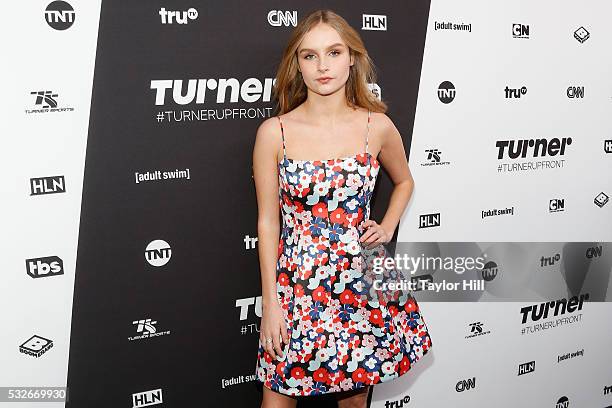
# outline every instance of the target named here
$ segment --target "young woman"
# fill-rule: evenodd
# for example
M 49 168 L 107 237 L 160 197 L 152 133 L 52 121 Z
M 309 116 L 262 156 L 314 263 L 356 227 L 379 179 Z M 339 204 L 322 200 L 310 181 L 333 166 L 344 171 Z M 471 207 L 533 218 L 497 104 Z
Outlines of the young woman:
M 258 204 L 258 238 L 263 307 L 256 369 L 257 379 L 264 384 L 262 407 L 295 407 L 297 397 L 335 393 L 339 407 L 365 407 L 370 385 L 398 378 L 431 348 L 431 340 L 417 304 L 413 297 L 394 303 L 377 302 L 364 296 L 364 251 L 390 241 L 411 196 L 414 185 L 399 132 L 385 113 L 386 105 L 375 97 L 367 85 L 375 80 L 373 66 L 359 34 L 341 17 L 328 10 L 319 10 L 300 21 L 291 36 L 278 69 L 274 91 L 279 104 L 279 116 L 264 120 L 257 132 L 253 155 L 253 168 Z M 395 184 L 387 211 L 380 224 L 370 218 L 370 202 L 381 163 Z M 278 217 L 281 209 L 282 229 Z

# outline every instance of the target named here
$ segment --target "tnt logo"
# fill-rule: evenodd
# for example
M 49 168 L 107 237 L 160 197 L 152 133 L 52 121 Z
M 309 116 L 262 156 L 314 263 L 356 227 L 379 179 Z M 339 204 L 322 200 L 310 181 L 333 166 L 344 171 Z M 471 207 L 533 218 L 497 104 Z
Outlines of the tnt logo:
M 297 15 L 297 11 L 292 11 L 270 10 L 267 16 L 267 20 L 270 25 L 275 27 L 284 26 L 297 26 L 297 22 L 298 18 Z
M 456 95 L 456 91 L 454 85 L 449 81 L 443 81 L 439 86 L 437 91 L 439 100 L 443 103 L 447 104 L 453 101 Z
M 419 216 L 419 229 L 422 228 L 426 228 L 440 226 L 440 213 L 434 213 L 430 214 L 424 214 Z
M 475 388 L 476 384 L 475 377 L 473 377 L 473 378 L 465 380 L 460 380 L 460 381 L 456 383 L 456 390 L 457 392 L 461 392 Z
M 482 278 L 486 281 L 490 281 L 494 280 L 497 275 L 499 271 L 498 266 L 495 262 L 491 261 L 490 261 L 485 264 L 483 269 L 482 272 Z
M 49 177 L 30 178 L 30 182 L 31 192 L 31 196 L 58 193 L 65 193 L 66 189 L 64 176 L 51 176 Z
M 25 342 L 19 346 L 19 352 L 33 356 L 37 358 L 41 356 L 51 348 L 53 347 L 53 342 L 50 340 L 37 335 L 34 335 Z
M 65 30 L 71 27 L 75 20 L 75 14 L 74 10 L 70 4 L 64 1 L 52 1 L 47 7 L 45 11 L 45 19 L 49 26 L 56 30 Z
M 159 14 L 161 17 L 161 24 L 175 24 L 173 23 L 181 24 L 187 24 L 191 20 L 195 20 L 198 16 L 198 12 L 195 8 L 191 8 L 186 11 L 168 11 L 162 7 L 159 12 Z
M 519 38 L 528 39 L 529 37 L 529 25 L 526 25 L 515 23 L 513 24 L 512 25 L 512 32 L 513 38 Z
M 387 16 L 383 15 L 363 14 L 362 17 L 362 30 L 366 30 L 385 31 L 387 30 Z
M 584 98 L 584 86 L 569 86 L 566 91 L 567 97 L 572 99 L 577 98 Z
M 63 265 L 63 261 L 59 257 L 55 256 L 49 256 L 40 258 L 26 259 L 26 270 L 27 274 L 34 278 L 46 277 L 51 276 L 55 276 L 64 274 Z
M 163 402 L 162 388 L 138 393 L 132 394 L 133 408 L 138 408 L 145 407 L 164 403 Z
M 604 151 L 607 153 L 612 153 L 612 139 L 608 140 L 604 140 Z
M 565 206 L 564 203 L 564 199 L 551 199 L 549 202 L 549 212 L 559 212 L 564 211 Z
M 32 91 L 31 94 L 36 96 L 35 101 L 35 105 L 41 105 L 43 109 L 51 108 L 55 108 L 58 106 L 56 98 L 59 96 L 51 91 Z
M 564 396 L 560 398 L 559 399 L 556 403 L 555 408 L 569 408 L 570 406 L 568 397 Z
M 171 257 L 172 253 L 171 249 L 169 245 L 166 241 L 162 240 L 154 240 L 147 245 L 145 252 L 145 258 L 150 265 L 158 267 L 164 265 L 168 263 Z

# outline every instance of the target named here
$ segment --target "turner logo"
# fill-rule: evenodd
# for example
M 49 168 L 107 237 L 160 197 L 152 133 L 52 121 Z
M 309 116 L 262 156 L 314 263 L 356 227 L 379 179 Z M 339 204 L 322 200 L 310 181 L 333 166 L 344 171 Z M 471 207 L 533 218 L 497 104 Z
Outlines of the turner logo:
M 172 251 L 169 245 L 166 241 L 162 240 L 154 240 L 147 245 L 145 252 L 145 258 L 150 265 L 158 267 L 163 266 L 168 263 L 172 255 Z
M 376 99 L 382 100 L 381 91 L 381 89 L 379 85 L 375 83 L 368 83 L 368 87 L 373 94 L 378 98 Z
M 387 16 L 383 15 L 363 14 L 362 17 L 362 30 L 366 30 L 385 31 L 387 30 Z
M 29 259 L 26 259 L 26 270 L 27 274 L 33 278 L 38 278 L 42 277 L 55 276 L 64 274 L 63 265 L 63 261 L 59 257 L 55 256 L 48 256 L 50 257 L 45 257 Z
M 512 24 L 512 34 L 513 38 L 529 39 L 529 25 L 519 24 L 520 23 L 516 23 Z
M 33 356 L 37 358 L 41 356 L 53 347 L 53 341 L 50 340 L 37 335 L 34 335 L 18 347 L 21 353 Z
M 161 24 L 188 24 L 189 20 L 193 20 L 197 19 L 198 15 L 198 11 L 194 8 L 190 8 L 186 11 L 169 11 L 162 7 L 159 11 L 159 15 L 161 16 Z
M 70 4 L 64 1 L 52 1 L 47 7 L 45 11 L 45 20 L 49 26 L 56 30 L 65 30 L 71 27 L 75 20 L 75 14 L 74 10 Z
M 48 177 L 31 178 L 30 181 L 31 192 L 31 196 L 41 195 L 57 193 L 66 193 L 66 188 L 64 176 L 50 176 Z
M 166 104 L 166 99 L 167 91 L 171 91 L 172 100 L 176 105 L 201 104 L 207 102 L 220 104 L 228 102 L 235 103 L 240 101 L 248 103 L 263 102 L 269 102 L 271 97 L 272 88 L 275 81 L 273 78 L 265 78 L 263 84 L 258 78 L 248 78 L 241 83 L 235 78 L 223 78 L 219 79 L 190 79 L 185 81 L 181 80 L 151 80 L 150 89 L 155 90 L 155 105 L 161 106 Z M 207 91 L 215 91 L 212 96 L 207 97 Z M 230 95 L 228 99 L 227 95 L 228 91 Z
M 439 86 L 437 92 L 439 100 L 443 103 L 447 104 L 453 101 L 456 95 L 456 91 L 454 85 L 449 81 L 443 81 Z
M 275 27 L 284 26 L 297 26 L 298 16 L 297 11 L 270 10 L 267 15 L 267 20 L 270 25 Z
M 162 388 L 158 389 L 132 394 L 132 398 L 133 408 L 138 408 L 161 404 L 163 403 Z
M 256 317 L 262 317 L 262 299 L 261 295 L 256 297 L 252 297 L 239 299 L 236 300 L 235 305 L 236 308 L 240 308 L 240 317 L 239 317 L 241 321 L 249 319 L 250 311 L 253 310 Z M 253 307 L 253 309 L 250 308 Z
M 563 138 L 552 138 L 549 140 L 545 138 L 535 139 L 509 140 L 499 140 L 495 142 L 498 149 L 498 159 L 500 160 L 505 158 L 512 159 L 531 157 L 561 156 L 565 155 L 565 151 L 566 147 L 572 144 L 572 137 L 567 137 Z
M 589 300 L 589 294 L 587 293 L 578 296 L 574 296 L 568 299 L 563 298 L 553 301 L 523 307 L 519 310 L 522 316 L 522 324 L 529 322 L 527 321 L 536 322 L 548 318 L 550 313 L 552 318 L 553 317 L 561 316 L 567 313 L 573 313 L 582 309 L 584 301 Z

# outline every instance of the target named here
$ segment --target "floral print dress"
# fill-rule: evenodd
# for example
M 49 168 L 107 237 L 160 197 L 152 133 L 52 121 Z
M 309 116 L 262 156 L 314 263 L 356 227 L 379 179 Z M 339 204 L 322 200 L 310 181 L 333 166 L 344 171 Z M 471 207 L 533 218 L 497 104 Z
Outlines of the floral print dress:
M 289 344 L 283 344 L 283 354 L 273 359 L 259 340 L 256 370 L 256 378 L 270 389 L 289 396 L 310 396 L 351 390 L 395 379 L 410 370 L 413 364 L 432 348 L 431 339 L 417 303 L 410 293 L 404 295 L 375 293 L 368 267 L 373 256 L 384 255 L 384 246 L 368 251 L 358 242 L 365 229 L 362 224 L 370 217 L 370 201 L 380 167 L 378 160 L 367 151 L 371 114 L 369 110 L 364 152 L 348 157 L 325 160 L 294 160 L 286 157 L 285 138 L 282 119 L 278 116 L 283 144 L 283 160 L 279 165 L 279 197 L 283 222 L 278 248 L 277 277 L 277 297 L 287 325 Z

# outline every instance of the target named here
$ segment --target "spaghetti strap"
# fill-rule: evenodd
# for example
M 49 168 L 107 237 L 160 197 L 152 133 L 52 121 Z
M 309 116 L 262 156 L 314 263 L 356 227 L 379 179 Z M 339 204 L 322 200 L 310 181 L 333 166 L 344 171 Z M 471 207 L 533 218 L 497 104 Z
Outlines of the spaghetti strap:
M 367 125 L 366 142 L 366 155 L 368 152 L 368 139 L 370 127 L 371 117 L 371 112 L 372 111 L 368 110 L 368 118 Z
M 280 115 L 276 117 L 278 118 L 280 124 L 282 141 L 283 145 L 283 160 L 286 160 L 286 151 L 285 142 L 284 131 L 282 121 Z

